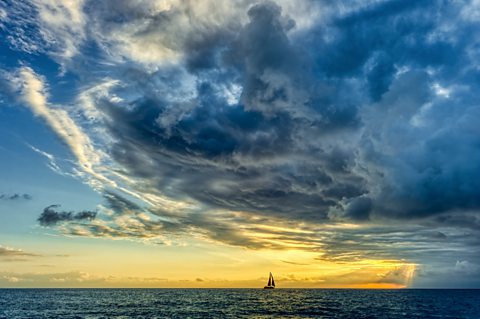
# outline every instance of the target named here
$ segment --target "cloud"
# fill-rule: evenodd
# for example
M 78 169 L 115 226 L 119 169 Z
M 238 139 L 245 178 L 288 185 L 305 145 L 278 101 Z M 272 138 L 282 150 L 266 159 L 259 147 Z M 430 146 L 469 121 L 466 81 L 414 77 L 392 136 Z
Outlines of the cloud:
M 86 21 L 82 8 L 84 4 L 83 0 L 62 1 L 56 0 L 42 1 L 33 1 L 38 12 L 40 26 L 42 35 L 49 44 L 55 43 L 56 54 L 60 55 L 61 59 L 67 60 L 79 53 L 79 47 L 82 43 L 85 37 L 84 32 L 84 28 Z
M 241 26 L 242 14 L 243 7 L 252 1 L 240 1 L 228 4 L 221 4 L 215 1 L 189 2 L 173 0 L 159 2 L 141 1 L 135 5 L 128 1 L 106 1 L 101 4 L 87 6 L 86 10 L 89 15 L 90 28 L 93 32 L 94 39 L 114 61 L 126 61 L 144 66 L 150 69 L 155 69 L 159 66 L 180 62 L 185 56 L 185 51 L 191 50 L 197 58 L 187 57 L 190 65 L 208 65 L 201 59 L 208 56 L 209 49 L 204 44 L 222 42 L 230 35 L 232 30 Z M 119 15 L 123 16 L 123 20 L 119 21 L 114 18 Z
M 104 193 L 105 205 L 99 205 L 98 211 L 84 211 L 76 213 L 72 212 L 58 212 L 54 210 L 59 205 L 54 205 L 47 207 L 38 219 L 39 224 L 52 227 L 56 226 L 61 233 L 71 236 L 94 237 L 102 237 L 114 239 L 130 239 L 144 241 L 149 241 L 158 244 L 168 244 L 172 241 L 166 235 L 175 235 L 186 227 L 176 221 L 158 217 L 146 208 L 113 192 Z
M 15 1 L 7 1 L 2 3 L 0 8 L 4 13 L 0 19 L 0 25 L 7 34 L 6 39 L 10 46 L 16 50 L 26 52 L 30 54 L 40 53 L 48 54 L 60 63 L 64 65 L 70 62 L 71 59 L 79 54 L 81 45 L 85 39 L 85 25 L 86 21 L 83 11 L 84 0 L 63 1 L 53 0 L 41 1 L 33 0 L 20 3 Z
M 41 36 L 35 29 L 37 24 L 35 12 L 30 4 L 23 2 L 21 3 L 13 1 L 5 1 L 0 4 L 0 27 L 2 31 L 6 32 L 6 40 L 10 45 L 10 47 L 16 50 L 31 53 L 40 52 L 44 45 L 45 45 L 44 40 Z
M 57 159 L 51 154 L 41 150 L 33 146 L 29 145 L 30 148 L 35 152 L 45 157 L 48 161 L 48 167 L 53 171 L 61 175 L 65 175 L 65 174 L 62 170 L 57 163 Z
M 71 286 L 80 287 L 86 287 L 94 285 L 100 285 L 106 282 L 109 279 L 101 277 L 89 274 L 89 273 L 77 271 L 71 271 L 73 272 L 53 273 L 48 273 L 44 274 L 40 273 L 24 273 L 4 272 L 0 273 L 0 282 L 2 286 L 11 287 L 73 287 Z
M 93 164 L 99 161 L 98 156 L 94 151 L 89 138 L 76 124 L 64 109 L 50 109 L 47 103 L 47 99 L 48 95 L 44 84 L 44 80 L 39 76 L 29 67 L 24 67 L 19 70 L 18 84 L 23 102 L 30 107 L 33 113 L 45 120 L 48 124 L 70 148 L 77 158 L 82 166 L 90 172 Z
M 293 265 L 297 265 L 301 266 L 308 265 L 310 264 L 302 263 L 294 262 L 290 261 L 286 261 L 282 260 L 283 263 L 285 263 Z
M 29 67 L 24 66 L 18 69 L 14 77 L 11 77 L 11 85 L 20 93 L 19 100 L 25 105 L 29 107 L 33 114 L 46 122 L 46 123 L 69 148 L 77 160 L 78 164 L 80 170 L 88 174 L 88 178 L 92 186 L 97 187 L 104 183 L 111 186 L 114 183 L 97 171 L 101 165 L 102 157 L 102 153 L 95 149 L 90 138 L 74 120 L 65 109 L 58 107 L 51 107 L 48 103 L 48 92 L 45 83 L 45 79 L 36 73 Z
M 154 288 L 183 287 L 197 288 L 202 287 L 220 288 L 233 287 L 243 287 L 247 288 L 258 287 L 265 283 L 268 278 L 252 278 L 240 280 L 233 280 L 221 278 L 202 278 L 169 280 L 161 277 L 115 276 L 93 274 L 81 271 L 70 271 L 68 272 L 33 273 L 15 272 L 0 272 L 0 283 L 4 287 L 65 287 L 69 288 L 76 287 L 132 287 L 143 288 L 150 287 Z M 392 270 L 391 265 L 387 265 L 383 268 L 363 266 L 358 267 L 346 275 L 338 275 L 314 277 L 301 277 L 288 273 L 276 275 L 277 284 L 284 288 L 313 287 L 347 287 L 349 274 L 353 280 L 350 283 L 359 287 L 380 284 L 380 287 L 404 287 L 409 278 L 401 278 L 402 269 L 407 269 L 409 265 L 398 266 Z M 396 281 L 380 282 L 379 277 L 389 276 L 391 272 L 396 272 Z
M 24 262 L 29 260 L 32 258 L 36 257 L 40 257 L 43 255 L 27 252 L 23 250 L 4 246 L 0 245 L 0 260 L 3 262 Z
M 469 289 L 477 287 L 479 283 L 480 265 L 477 260 L 475 263 L 467 260 L 458 260 L 452 263 L 446 263 L 439 267 L 433 267 L 430 265 L 425 265 L 419 268 L 418 274 L 414 283 L 414 287 L 430 287 L 434 288 L 457 287 L 461 287 Z
M 0 200 L 12 201 L 23 200 L 30 200 L 32 199 L 32 195 L 26 193 L 22 194 L 16 193 L 12 193 L 14 194 L 0 194 Z
M 91 211 L 82 211 L 77 213 L 64 211 L 56 211 L 55 209 L 61 206 L 57 205 L 50 205 L 44 209 L 41 215 L 37 219 L 40 225 L 45 226 L 51 226 L 68 221 L 75 221 L 92 220 L 96 218 L 97 212 Z

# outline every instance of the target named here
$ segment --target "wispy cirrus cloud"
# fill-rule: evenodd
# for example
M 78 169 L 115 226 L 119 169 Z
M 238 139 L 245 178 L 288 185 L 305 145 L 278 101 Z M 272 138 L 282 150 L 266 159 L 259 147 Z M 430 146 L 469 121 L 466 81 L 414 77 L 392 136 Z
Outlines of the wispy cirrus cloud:
M 44 120 L 47 124 L 69 148 L 78 162 L 78 172 L 87 174 L 87 178 L 94 187 L 100 187 L 100 182 L 112 185 L 114 183 L 97 171 L 101 164 L 103 155 L 101 151 L 95 149 L 90 138 L 75 121 L 68 111 L 58 106 L 53 106 L 48 103 L 48 89 L 45 84 L 45 79 L 41 76 L 35 73 L 32 68 L 24 66 L 17 70 L 16 74 L 9 76 L 10 84 L 20 94 L 19 100 L 29 107 L 34 115 Z

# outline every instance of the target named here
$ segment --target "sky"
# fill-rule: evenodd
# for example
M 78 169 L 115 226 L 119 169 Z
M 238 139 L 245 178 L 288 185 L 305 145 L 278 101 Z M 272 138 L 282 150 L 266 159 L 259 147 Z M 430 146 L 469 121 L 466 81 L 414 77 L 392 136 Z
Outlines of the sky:
M 271 270 L 279 287 L 328 288 L 480 288 L 480 1 L 317 0 L 235 1 L 151 0 L 1 0 L 0 9 L 0 287 L 263 287 Z

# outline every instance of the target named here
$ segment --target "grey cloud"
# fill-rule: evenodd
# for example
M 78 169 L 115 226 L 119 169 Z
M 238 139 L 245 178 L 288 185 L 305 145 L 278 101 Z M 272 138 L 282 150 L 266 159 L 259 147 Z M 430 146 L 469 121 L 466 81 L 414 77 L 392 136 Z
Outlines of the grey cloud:
M 479 114 L 475 107 L 469 106 L 469 102 L 458 100 L 454 97 L 448 102 L 432 96 L 432 91 L 427 86 L 433 82 L 425 75 L 416 75 L 410 76 L 408 74 L 401 77 L 394 83 L 392 88 L 382 99 L 379 105 L 384 111 L 378 110 L 372 123 L 379 123 L 369 128 L 368 137 L 374 144 L 374 149 L 365 149 L 368 155 L 370 167 L 379 167 L 384 172 L 382 178 L 375 181 L 383 186 L 377 197 L 377 212 L 408 218 L 423 216 L 458 210 L 471 210 L 479 207 L 476 178 L 472 178 L 478 173 L 475 162 L 470 159 L 480 156 L 475 147 L 476 139 L 464 124 L 475 120 Z M 465 110 L 463 114 L 451 113 L 446 109 L 444 103 L 459 103 Z M 433 113 L 433 109 L 437 113 L 445 112 L 445 116 L 458 119 L 445 123 Z M 410 88 L 409 93 L 405 93 L 404 85 Z M 398 117 L 406 119 L 402 122 L 398 122 Z M 432 107 L 424 108 L 429 102 Z M 405 77 L 408 82 L 402 82 Z
M 109 191 L 105 191 L 103 195 L 105 199 L 107 202 L 107 206 L 119 214 L 126 212 L 130 210 L 131 211 L 141 210 L 141 207 L 137 204 L 113 192 Z
M 473 261 L 479 261 L 480 245 L 479 233 L 466 231 L 455 227 L 441 227 L 429 225 L 420 225 L 402 223 L 401 225 L 380 225 L 373 227 L 367 227 L 359 229 L 346 229 L 339 231 L 327 231 L 322 238 L 323 250 L 324 254 L 319 258 L 339 262 L 346 262 L 368 258 L 379 259 L 394 259 L 400 256 L 409 261 L 420 264 L 426 263 L 432 266 L 444 267 L 445 263 L 450 263 L 455 260 L 464 258 Z M 440 228 L 442 234 L 438 233 Z
M 161 244 L 165 235 L 175 235 L 181 231 L 186 229 L 186 226 L 174 220 L 159 219 L 157 215 L 161 215 L 161 211 L 151 211 L 114 192 L 108 191 L 104 193 L 105 207 L 113 211 L 113 215 L 102 213 L 102 208 L 100 211 L 64 212 L 59 212 L 55 210 L 59 205 L 54 205 L 47 207 L 38 219 L 39 223 L 44 226 L 55 226 L 62 233 L 76 236 L 93 237 L 119 238 L 145 240 L 148 239 L 155 240 L 156 244 Z M 146 219 L 146 215 L 151 216 Z
M 21 200 L 31 200 L 32 198 L 33 197 L 29 194 L 24 193 L 24 194 L 15 193 L 13 194 L 0 194 L 0 200 L 12 201 Z
M 456 227 L 465 228 L 473 230 L 480 230 L 480 217 L 476 214 L 464 214 L 462 215 L 458 214 L 454 215 L 448 214 L 446 215 L 441 215 L 435 218 L 434 221 L 442 225 L 447 225 L 452 227 Z
M 474 262 L 464 259 L 460 259 L 443 265 L 440 267 L 424 266 L 420 268 L 414 282 L 413 287 L 447 288 L 454 288 L 458 287 L 475 289 L 480 283 L 478 279 L 480 275 L 480 265 L 477 260 Z
M 288 116 L 278 117 L 269 119 L 254 111 L 245 111 L 239 106 L 226 107 L 223 101 L 212 96 L 210 91 L 202 87 L 200 92 L 210 102 L 210 106 L 200 106 L 167 132 L 151 120 L 162 116 L 163 101 L 146 101 L 137 105 L 134 111 L 126 112 L 111 104 L 104 105 L 112 124 L 111 128 L 113 135 L 118 137 L 119 142 L 113 146 L 112 151 L 114 158 L 136 176 L 147 180 L 173 197 L 178 197 L 184 194 L 215 207 L 234 209 L 244 209 L 269 212 L 274 211 L 286 214 L 294 209 L 304 212 L 306 219 L 310 215 L 325 216 L 328 208 L 335 203 L 315 190 L 334 189 L 338 197 L 348 197 L 362 193 L 362 186 L 354 184 L 360 182 L 361 178 L 345 174 L 349 168 L 347 163 L 341 166 L 344 171 L 338 169 L 339 156 L 345 156 L 336 150 L 328 151 L 319 150 L 317 160 L 303 150 L 303 145 L 295 145 L 294 136 L 301 133 L 301 125 L 293 124 Z M 294 161 L 286 147 L 299 148 L 297 158 L 306 162 L 300 167 Z M 340 187 L 334 187 L 331 176 L 336 176 Z M 284 163 L 275 164 L 274 154 Z M 267 163 L 273 159 L 273 164 L 262 164 L 261 159 Z M 298 131 L 289 131 L 292 125 Z M 210 117 L 205 117 L 205 112 L 210 113 Z M 349 187 L 342 187 L 344 181 Z M 163 175 L 153 174 L 162 171 Z M 332 168 L 331 174 L 326 170 Z
M 366 197 L 357 197 L 350 202 L 345 210 L 345 215 L 351 219 L 355 221 L 357 221 L 368 220 L 369 218 L 370 211 L 372 210 L 372 201 L 370 198 Z
M 49 226 L 53 226 L 60 223 L 71 221 L 79 221 L 92 220 L 96 218 L 97 212 L 93 211 L 82 211 L 75 213 L 76 212 L 59 211 L 55 210 L 61 206 L 59 205 L 50 205 L 44 209 L 41 215 L 37 219 L 40 225 L 48 227 Z
M 165 219 L 162 212 L 137 205 L 120 195 L 112 192 L 105 193 L 107 207 L 114 211 L 115 216 L 108 216 L 101 214 L 95 215 L 95 218 L 87 218 L 80 224 L 76 222 L 82 219 L 80 213 L 65 216 L 57 213 L 50 217 L 50 213 L 42 215 L 43 219 L 49 218 L 49 223 L 43 220 L 43 224 L 52 226 L 58 223 L 63 222 L 59 227 L 60 231 L 66 234 L 78 236 L 134 239 L 143 240 L 151 240 L 158 244 L 162 244 L 166 236 L 180 237 L 186 233 L 195 232 L 204 235 L 207 239 L 236 246 L 247 247 L 252 249 L 271 248 L 281 248 L 281 245 L 261 241 L 246 235 L 231 223 L 241 219 L 230 218 L 220 215 L 219 218 L 210 217 L 204 214 L 192 212 L 183 217 Z M 122 218 L 122 222 L 118 223 L 116 218 Z M 144 218 L 147 214 L 152 218 Z M 45 210 L 52 210 L 50 206 Z

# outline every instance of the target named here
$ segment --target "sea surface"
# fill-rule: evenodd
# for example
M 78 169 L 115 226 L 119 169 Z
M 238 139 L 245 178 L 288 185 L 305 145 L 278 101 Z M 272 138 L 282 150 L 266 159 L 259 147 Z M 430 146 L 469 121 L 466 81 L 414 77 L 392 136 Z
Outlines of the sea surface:
M 265 291 L 261 289 L 0 289 L 0 318 L 145 318 L 353 318 L 480 318 L 480 290 L 368 290 L 346 289 L 278 289 Z

